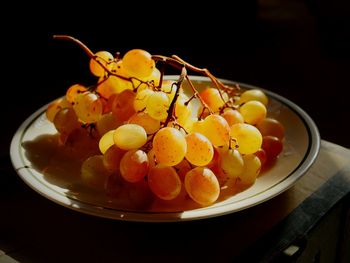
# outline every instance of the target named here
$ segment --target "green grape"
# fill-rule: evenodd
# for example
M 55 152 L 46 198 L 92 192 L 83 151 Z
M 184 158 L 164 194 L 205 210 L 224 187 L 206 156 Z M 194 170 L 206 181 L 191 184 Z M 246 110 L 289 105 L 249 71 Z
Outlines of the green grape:
M 100 98 L 95 94 L 94 93 L 86 92 L 87 93 L 80 94 L 76 97 L 75 102 L 73 108 L 79 120 L 80 120 L 85 123 L 93 123 L 97 121 L 101 118 L 103 111 L 103 105 Z
M 155 119 L 154 119 L 146 113 L 144 112 L 138 112 L 131 116 L 128 122 L 128 123 L 135 124 L 142 126 L 145 130 L 147 134 L 153 134 L 159 130 L 160 128 L 160 121 Z
M 148 176 L 148 183 L 151 190 L 158 198 L 165 200 L 171 200 L 177 197 L 180 193 L 182 184 L 180 179 L 178 175 L 173 167 L 166 166 L 162 164 L 158 164 L 150 169 Z
M 191 164 L 198 166 L 204 166 L 208 164 L 212 160 L 214 152 L 213 147 L 211 143 L 208 138 L 201 134 L 194 132 L 196 133 L 191 133 L 187 135 L 186 134 L 187 151 L 185 157 Z
M 121 121 L 126 121 L 135 113 L 134 106 L 133 106 L 136 95 L 135 94 L 132 90 L 125 90 L 116 96 L 113 102 L 112 107 L 112 113 Z
M 207 116 L 201 124 L 197 124 L 199 125 L 199 132 L 206 136 L 211 142 L 214 146 L 219 146 L 228 145 L 229 141 L 229 138 L 230 128 L 227 122 L 222 116 L 214 114 Z M 197 131 L 198 126 L 195 128 L 194 126 L 194 131 Z
M 243 155 L 244 167 L 243 172 L 239 175 L 240 183 L 242 184 L 249 185 L 254 183 L 261 170 L 261 164 L 260 160 L 256 155 L 252 154 L 246 154 L 248 155 Z
M 231 128 L 230 136 L 235 140 L 238 146 L 238 151 L 242 154 L 250 154 L 254 153 L 260 149 L 262 144 L 262 136 L 258 129 L 254 126 L 249 124 L 241 123 L 237 123 L 239 124 L 234 124 Z
M 114 146 L 114 140 L 113 138 L 115 130 L 111 130 L 109 131 L 103 135 L 99 141 L 99 148 L 102 154 L 104 154 L 113 144 Z
M 96 155 L 90 157 L 84 161 L 81 167 L 81 179 L 83 184 L 91 188 L 93 188 L 97 190 L 104 190 L 107 184 L 108 177 L 109 177 L 111 173 L 106 169 L 103 163 L 103 156 L 101 155 Z
M 234 124 L 239 123 L 243 123 L 244 121 L 244 119 L 242 115 L 239 111 L 231 109 L 227 109 L 220 115 L 225 118 L 230 127 Z
M 168 98 L 164 92 L 155 92 L 149 96 L 147 101 L 146 108 L 147 113 L 153 118 L 159 120 L 164 120 L 167 118 L 168 112 L 167 112 L 170 103 Z
M 267 110 L 263 103 L 259 101 L 253 100 L 251 100 L 242 105 L 239 110 L 244 119 L 246 123 L 254 125 L 263 120 L 266 116 Z
M 188 172 L 185 177 L 185 187 L 187 192 L 192 199 L 199 204 L 203 206 L 207 206 L 212 204 L 218 199 L 220 192 L 220 186 L 218 180 L 213 172 L 209 169 L 205 167 L 196 167 Z
M 203 90 L 199 95 L 202 99 L 213 112 L 219 112 L 220 108 L 223 107 L 228 98 L 227 94 L 221 91 L 221 92 L 223 96 L 224 100 L 221 98 L 219 90 L 215 88 L 207 88 Z
M 242 93 L 240 97 L 239 104 L 241 104 L 254 100 L 259 101 L 266 106 L 267 106 L 268 102 L 268 98 L 263 91 L 262 91 L 258 89 L 250 89 L 252 90 L 248 90 Z
M 127 152 L 126 152 L 124 156 L 122 158 L 120 162 L 120 172 L 123 178 L 127 181 L 133 183 L 135 183 L 143 179 L 147 174 L 149 166 L 149 163 L 147 155 L 144 151 L 140 150 L 131 150 Z
M 151 55 L 147 51 L 139 49 L 134 49 L 127 52 L 122 59 L 124 67 L 127 73 L 131 75 L 132 76 L 139 78 L 144 78 L 149 77 L 152 73 L 155 67 L 155 63 Z
M 145 129 L 139 125 L 133 124 L 124 124 L 116 129 L 113 136 L 116 146 L 124 150 L 129 150 L 136 149 L 141 147 L 146 143 L 147 139 L 147 135 Z
M 150 89 L 146 88 L 148 89 L 139 90 L 137 91 L 133 106 L 134 106 L 134 110 L 137 112 L 143 111 L 146 109 L 147 103 L 148 100 L 151 95 L 154 94 L 154 91 Z
M 166 127 L 159 130 L 154 137 L 153 142 L 153 147 L 157 162 L 169 166 L 173 166 L 181 162 L 185 156 L 187 151 L 187 147 L 186 140 L 183 134 L 179 130 L 170 127 Z
M 227 150 L 221 151 L 220 158 L 220 165 L 222 170 L 224 174 L 230 178 L 236 178 L 243 172 L 244 164 L 243 159 L 241 155 L 237 150 L 233 149 L 229 149 Z
M 100 51 L 95 54 L 96 58 L 96 60 L 100 62 L 105 66 L 110 69 L 110 64 L 113 60 L 114 59 L 112 54 L 106 51 Z M 95 76 L 100 77 L 104 75 L 106 70 L 93 59 L 91 59 L 90 62 L 89 67 L 90 65 L 90 70 Z

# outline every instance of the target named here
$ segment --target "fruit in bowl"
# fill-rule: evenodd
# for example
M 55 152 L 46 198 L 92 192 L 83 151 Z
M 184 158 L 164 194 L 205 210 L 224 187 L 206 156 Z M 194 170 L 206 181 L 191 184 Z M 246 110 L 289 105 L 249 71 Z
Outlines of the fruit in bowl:
M 274 164 L 283 149 L 284 127 L 278 120 L 268 116 L 268 96 L 260 89 L 242 90 L 238 84 L 229 86 L 223 83 L 206 69 L 200 69 L 176 56 L 151 55 L 146 50 L 134 49 L 121 56 L 114 56 L 106 50 L 94 53 L 80 41 L 69 36 L 54 36 L 58 39 L 70 40 L 79 45 L 90 58 L 90 72 L 97 77 L 96 83 L 88 87 L 75 83 L 67 89 L 65 96 L 51 103 L 46 110 L 47 119 L 53 123 L 59 135 L 59 142 L 61 146 L 70 148 L 77 159 L 81 160 L 80 179 L 82 184 L 89 188 L 102 192 L 112 200 L 129 199 L 125 202 L 135 204 L 143 209 L 153 207 L 154 203 L 161 202 L 163 207 L 190 202 L 200 207 L 214 204 L 220 197 L 222 189 L 231 188 L 242 191 L 253 184 L 263 170 Z M 188 72 L 205 75 L 211 83 L 207 86 L 199 85 Z M 179 75 L 170 77 L 165 75 L 168 66 L 179 70 Z

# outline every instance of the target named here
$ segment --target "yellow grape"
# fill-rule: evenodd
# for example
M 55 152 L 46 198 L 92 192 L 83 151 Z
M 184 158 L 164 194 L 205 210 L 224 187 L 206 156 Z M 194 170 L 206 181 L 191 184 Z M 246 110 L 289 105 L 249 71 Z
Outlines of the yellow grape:
M 120 87 L 114 83 L 114 78 L 117 78 L 113 76 L 109 76 L 108 78 L 104 78 L 101 80 L 99 82 L 96 90 L 103 98 L 108 99 L 114 94 L 120 93 L 121 91 Z
M 157 161 L 162 164 L 169 166 L 173 166 L 181 162 L 185 156 L 187 151 L 187 147 L 186 140 L 183 134 L 179 130 L 170 127 L 166 127 L 159 130 L 154 137 L 153 142 L 153 147 Z
M 182 182 L 183 182 L 188 171 L 189 172 L 192 168 L 192 167 L 188 160 L 184 159 L 180 162 L 180 163 L 174 166 L 172 167 L 174 167 Z
M 187 151 L 185 157 L 188 161 L 194 165 L 199 166 L 204 166 L 208 164 L 212 160 L 214 152 L 212 144 L 207 137 L 199 133 L 194 132 L 187 135 L 186 134 Z
M 52 122 L 54 121 L 54 118 L 58 111 L 59 111 L 64 108 L 70 108 L 71 106 L 71 104 L 65 99 L 67 98 L 61 98 L 56 100 L 51 103 L 50 104 L 47 108 L 45 114 L 46 112 L 46 116 L 49 121 Z
M 76 115 L 73 109 L 71 108 L 65 108 L 58 111 L 55 116 L 53 122 L 57 131 L 62 134 L 64 135 L 68 135 L 74 130 L 80 127 L 80 124 Z
M 220 192 L 220 186 L 218 180 L 213 172 L 209 169 L 205 167 L 196 167 L 188 172 L 185 177 L 185 187 L 187 192 L 192 199 L 196 202 L 203 206 L 211 205 L 218 199 Z
M 189 119 L 192 115 L 192 109 L 193 111 L 192 104 L 190 103 L 187 105 L 184 104 L 190 99 L 183 93 L 179 93 L 178 99 L 177 100 L 175 104 L 175 114 L 177 122 L 182 126 L 186 126 L 187 123 Z
M 267 112 L 267 110 L 263 103 L 259 101 L 253 100 L 251 100 L 242 105 L 239 110 L 244 119 L 246 123 L 254 125 L 258 123 L 263 120 L 266 116 Z
M 66 92 L 66 97 L 67 101 L 73 105 L 74 105 L 76 99 L 79 95 L 84 93 L 88 91 L 86 87 L 82 85 L 78 84 L 77 84 L 70 86 Z
M 126 151 L 119 148 L 115 145 L 114 145 L 110 147 L 109 147 L 107 151 L 105 152 L 103 156 L 104 156 L 103 162 L 107 170 L 114 172 L 119 171 L 120 166 L 120 162 Z
M 228 98 L 226 92 L 225 94 L 222 90 L 221 93 L 223 96 L 224 100 L 221 98 L 219 90 L 215 88 L 206 88 L 202 92 L 201 91 L 199 95 L 202 99 L 213 112 L 219 112 L 220 108 L 223 107 Z M 225 95 L 225 96 L 223 95 L 224 93 Z
M 135 183 L 143 179 L 147 174 L 149 166 L 148 156 L 147 155 L 144 151 L 140 150 L 131 150 L 127 152 L 126 152 L 122 158 L 120 162 L 120 172 L 123 178 L 127 181 L 133 183 Z
M 147 139 L 147 135 L 145 129 L 139 125 L 135 124 L 124 124 L 116 129 L 113 136 L 115 145 L 124 150 L 129 150 L 136 149 L 141 147 L 146 143 Z
M 162 120 L 166 119 L 168 113 L 167 111 L 170 103 L 168 98 L 164 92 L 155 92 L 149 96 L 147 101 L 146 108 L 147 113 L 153 118 L 158 120 Z
M 113 144 L 114 146 L 114 141 L 113 137 L 114 133 L 114 130 L 111 130 L 109 131 L 103 135 L 99 141 L 99 148 L 102 154 L 104 154 Z
M 155 195 L 161 199 L 166 200 L 171 200 L 178 196 L 181 190 L 181 186 L 182 184 L 180 179 L 174 168 L 160 164 L 159 164 L 150 169 L 148 176 L 148 183 L 151 190 Z
M 90 92 L 86 92 L 76 97 L 75 102 L 73 108 L 77 116 L 82 122 L 87 123 L 93 123 L 97 121 L 101 118 L 103 111 L 103 105 L 100 98 L 95 94 Z
M 125 90 L 116 96 L 113 102 L 112 107 L 112 113 L 121 121 L 127 121 L 135 112 L 134 108 L 133 106 L 136 95 L 135 94 L 132 90 Z
M 231 128 L 230 136 L 237 142 L 238 146 L 238 151 L 242 154 L 250 154 L 254 153 L 260 149 L 262 144 L 262 136 L 260 132 L 255 126 L 249 124 L 241 123 L 237 123 L 239 124 L 234 124 Z
M 268 98 L 263 91 L 262 91 L 258 89 L 250 89 L 252 90 L 248 90 L 242 93 L 240 97 L 239 104 L 241 104 L 245 103 L 249 101 L 255 100 L 259 101 L 266 106 L 267 106 L 268 102 Z
M 146 88 L 148 89 L 138 90 L 138 91 L 136 94 L 136 95 L 133 106 L 134 106 L 134 109 L 136 112 L 143 111 L 146 109 L 148 99 L 154 92 L 153 90 Z
M 228 145 L 229 141 L 229 138 L 230 128 L 227 122 L 222 116 L 214 114 L 213 114 L 206 117 L 201 125 L 202 125 L 199 132 L 203 134 L 211 141 L 213 145 L 218 147 L 219 146 Z
M 96 60 L 100 62 L 105 66 L 110 69 L 111 67 L 110 68 L 111 63 L 113 60 L 114 59 L 112 54 L 106 51 L 100 51 L 96 53 L 95 52 Z M 89 67 L 90 65 L 90 70 L 95 76 L 100 77 L 104 75 L 105 73 L 105 69 L 97 62 L 93 59 L 91 59 L 90 62 Z
M 221 151 L 220 158 L 220 165 L 223 172 L 226 175 L 230 178 L 236 178 L 243 172 L 244 164 L 243 159 L 241 155 L 237 150 L 233 149 L 229 149 L 227 150 Z
M 101 118 L 96 122 L 96 128 L 98 132 L 99 135 L 102 136 L 107 132 L 115 129 L 121 125 L 122 125 L 122 122 L 115 117 L 110 111 L 109 113 L 105 114 L 103 114 Z
M 170 102 L 172 101 L 175 95 L 176 91 L 176 85 L 172 85 L 174 84 L 174 81 L 167 80 L 163 80 L 161 90 L 163 92 L 167 95 Z
M 125 70 L 132 76 L 139 78 L 144 78 L 149 77 L 152 73 L 155 67 L 155 63 L 153 59 L 152 58 L 151 54 L 144 50 L 138 49 L 134 49 L 127 52 L 122 59 Z
M 149 168 L 153 168 L 152 167 L 156 166 L 156 164 L 157 164 L 155 155 L 154 148 L 152 148 L 147 154 L 149 162 Z
M 244 121 L 244 119 L 242 115 L 239 111 L 231 109 L 227 109 L 220 115 L 225 118 L 230 127 L 234 124 L 239 123 L 243 123 Z
M 83 184 L 89 187 L 93 188 L 97 190 L 104 190 L 106 186 L 108 178 L 109 177 L 111 173 L 106 169 L 103 163 L 103 156 L 101 155 L 95 155 L 90 157 L 84 161 L 81 167 L 81 179 Z
M 138 112 L 131 116 L 128 122 L 129 123 L 133 124 L 137 124 L 143 127 L 145 130 L 147 134 L 153 134 L 160 129 L 160 122 L 161 121 L 154 119 L 146 113 L 144 112 Z
M 255 155 L 253 154 L 243 155 L 244 167 L 243 172 L 239 175 L 240 181 L 240 183 L 248 185 L 249 184 L 253 184 L 255 181 L 260 172 L 261 168 L 261 162 L 259 158 Z

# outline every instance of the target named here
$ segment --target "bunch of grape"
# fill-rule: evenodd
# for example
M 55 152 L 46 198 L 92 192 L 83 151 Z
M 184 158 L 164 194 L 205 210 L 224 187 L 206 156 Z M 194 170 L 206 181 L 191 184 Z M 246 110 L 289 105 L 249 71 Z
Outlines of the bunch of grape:
M 81 180 L 86 186 L 104 191 L 109 195 L 117 196 L 122 192 L 134 190 L 149 191 L 156 198 L 164 200 L 172 200 L 181 195 L 191 199 L 202 206 L 212 205 L 219 197 L 222 187 L 230 181 L 236 184 L 249 185 L 254 183 L 263 166 L 273 163 L 283 149 L 284 126 L 275 119 L 266 117 L 268 98 L 260 89 L 243 91 L 225 86 L 221 89 L 214 85 L 199 92 L 184 70 L 178 81 L 163 80 L 163 73 L 157 68 L 155 59 L 146 50 L 134 49 L 126 53 L 121 59 L 105 51 L 98 52 L 91 57 L 90 70 L 98 79 L 97 83 L 90 88 L 76 83 L 67 89 L 66 96 L 53 102 L 46 111 L 47 118 L 53 123 L 60 135 L 60 141 L 63 145 L 74 144 L 82 159 Z M 190 95 L 184 93 L 183 80 L 187 80 L 193 90 Z M 177 62 L 181 65 L 182 59 Z

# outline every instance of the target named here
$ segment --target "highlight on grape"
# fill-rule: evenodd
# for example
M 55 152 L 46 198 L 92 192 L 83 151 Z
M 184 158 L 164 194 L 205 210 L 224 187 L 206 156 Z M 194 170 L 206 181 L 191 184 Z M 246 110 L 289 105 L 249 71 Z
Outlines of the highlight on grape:
M 65 97 L 58 99 L 49 105 L 46 111 L 47 119 L 53 123 L 58 133 L 61 145 L 69 145 L 81 159 L 81 182 L 88 187 L 101 191 L 114 198 L 144 198 L 144 194 L 148 193 L 155 199 L 160 199 L 166 202 L 179 198 L 192 200 L 200 206 L 208 206 L 214 204 L 220 196 L 221 191 L 228 183 L 240 186 L 248 186 L 253 185 L 263 168 L 273 165 L 283 149 L 284 127 L 277 119 L 269 118 L 267 113 L 268 98 L 264 92 L 258 89 L 242 91 L 239 85 L 226 86 L 207 70 L 196 67 L 176 56 L 152 55 L 145 50 L 134 49 L 121 56 L 118 52 L 115 56 L 106 50 L 94 53 L 82 42 L 70 36 L 57 35 L 53 38 L 70 41 L 81 47 L 90 59 L 89 67 L 91 72 L 97 79 L 96 83 L 88 87 L 80 84 L 73 84 L 67 89 Z M 210 78 L 212 85 L 199 91 L 188 72 L 204 75 Z M 173 81 L 163 79 L 169 66 L 179 70 L 178 79 Z M 189 89 L 184 90 L 185 83 Z

